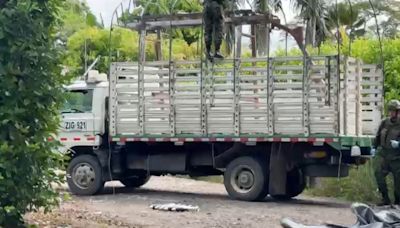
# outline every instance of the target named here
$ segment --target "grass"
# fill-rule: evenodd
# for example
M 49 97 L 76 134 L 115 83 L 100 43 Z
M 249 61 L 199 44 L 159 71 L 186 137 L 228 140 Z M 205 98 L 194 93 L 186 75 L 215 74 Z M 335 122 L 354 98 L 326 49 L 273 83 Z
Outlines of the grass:
M 378 191 L 374 176 L 372 164 L 371 161 L 365 165 L 350 170 L 349 177 L 339 179 L 335 178 L 327 178 L 322 180 L 321 187 L 310 189 L 305 193 L 315 196 L 331 197 L 343 199 L 350 201 L 354 201 L 368 203 L 376 203 L 380 201 L 380 195 Z M 393 180 L 391 176 L 388 179 L 389 192 L 393 193 Z
M 190 179 L 192 179 L 197 180 L 210 182 L 215 183 L 223 183 L 223 176 L 207 176 L 205 177 L 194 177 Z
M 351 169 L 348 177 L 339 179 L 335 178 L 322 178 L 319 187 L 308 189 L 305 192 L 306 195 L 336 198 L 355 202 L 372 203 L 372 204 L 380 202 L 380 193 L 378 192 L 373 170 L 372 163 L 368 162 L 367 164 Z M 223 176 L 210 176 L 206 177 L 194 177 L 190 179 L 212 182 L 215 183 L 223 183 Z M 393 180 L 392 176 L 388 176 L 388 183 L 389 191 L 391 194 L 392 200 L 394 199 L 393 192 Z

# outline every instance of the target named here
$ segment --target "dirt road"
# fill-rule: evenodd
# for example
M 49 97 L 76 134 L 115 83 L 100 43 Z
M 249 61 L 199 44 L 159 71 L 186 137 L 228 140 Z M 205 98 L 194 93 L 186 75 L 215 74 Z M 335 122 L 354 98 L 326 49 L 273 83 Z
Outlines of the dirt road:
M 88 220 L 98 220 L 98 223 L 72 223 L 72 227 L 94 227 L 104 223 L 104 226 L 155 227 L 181 228 L 186 227 L 230 227 L 250 228 L 254 227 L 271 228 L 280 227 L 280 218 L 289 217 L 299 222 L 312 225 L 328 222 L 349 225 L 356 220 L 350 211 L 348 203 L 338 202 L 331 199 L 316 199 L 303 196 L 289 202 L 275 202 L 268 198 L 263 202 L 242 202 L 229 199 L 223 185 L 214 183 L 169 177 L 153 177 L 142 189 L 132 189 L 122 188 L 119 182 L 109 183 L 101 195 L 86 197 L 73 197 L 72 201 L 63 203 L 59 213 L 63 214 L 71 211 L 86 216 Z M 200 212 L 168 212 L 151 210 L 149 206 L 154 203 L 172 203 L 170 202 L 196 205 L 200 207 Z

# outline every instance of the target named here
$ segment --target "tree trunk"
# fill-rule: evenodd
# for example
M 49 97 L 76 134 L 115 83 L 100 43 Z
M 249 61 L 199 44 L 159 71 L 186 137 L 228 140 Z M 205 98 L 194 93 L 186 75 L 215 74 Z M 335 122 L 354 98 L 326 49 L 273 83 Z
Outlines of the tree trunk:
M 316 25 L 316 20 L 318 19 L 314 18 L 312 20 L 312 38 L 311 36 L 312 41 L 311 39 L 312 45 L 314 47 L 316 47 L 316 28 L 317 30 Z
M 313 35 L 314 37 L 313 28 L 313 23 L 312 19 L 308 19 L 310 20 L 307 20 L 306 25 L 306 32 L 305 45 L 306 47 L 310 45 L 313 45 Z
M 316 39 L 316 31 L 317 27 L 316 22 L 317 24 L 317 18 L 310 18 L 312 19 L 308 19 L 306 25 L 306 40 L 305 44 L 306 46 L 311 45 L 312 47 L 316 47 L 317 46 Z
M 285 55 L 288 56 L 288 32 L 285 32 Z M 281 11 L 283 15 L 285 26 L 287 26 L 287 19 L 285 11 L 282 9 L 281 10 Z

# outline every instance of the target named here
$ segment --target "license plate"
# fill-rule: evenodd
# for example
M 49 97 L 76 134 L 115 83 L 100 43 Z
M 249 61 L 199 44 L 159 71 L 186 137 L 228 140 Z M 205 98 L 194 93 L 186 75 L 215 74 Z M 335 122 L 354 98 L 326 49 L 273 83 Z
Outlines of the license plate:
M 64 129 L 68 131 L 86 131 L 87 129 L 87 122 L 85 121 L 68 121 L 64 122 Z

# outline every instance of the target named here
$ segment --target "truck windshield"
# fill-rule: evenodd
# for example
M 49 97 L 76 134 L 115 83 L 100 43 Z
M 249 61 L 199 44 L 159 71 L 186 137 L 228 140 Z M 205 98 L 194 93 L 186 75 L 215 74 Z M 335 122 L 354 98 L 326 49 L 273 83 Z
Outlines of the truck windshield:
M 67 91 L 66 94 L 66 100 L 63 107 L 62 112 L 63 113 L 87 113 L 92 112 L 92 110 L 93 90 L 81 90 L 77 91 Z

